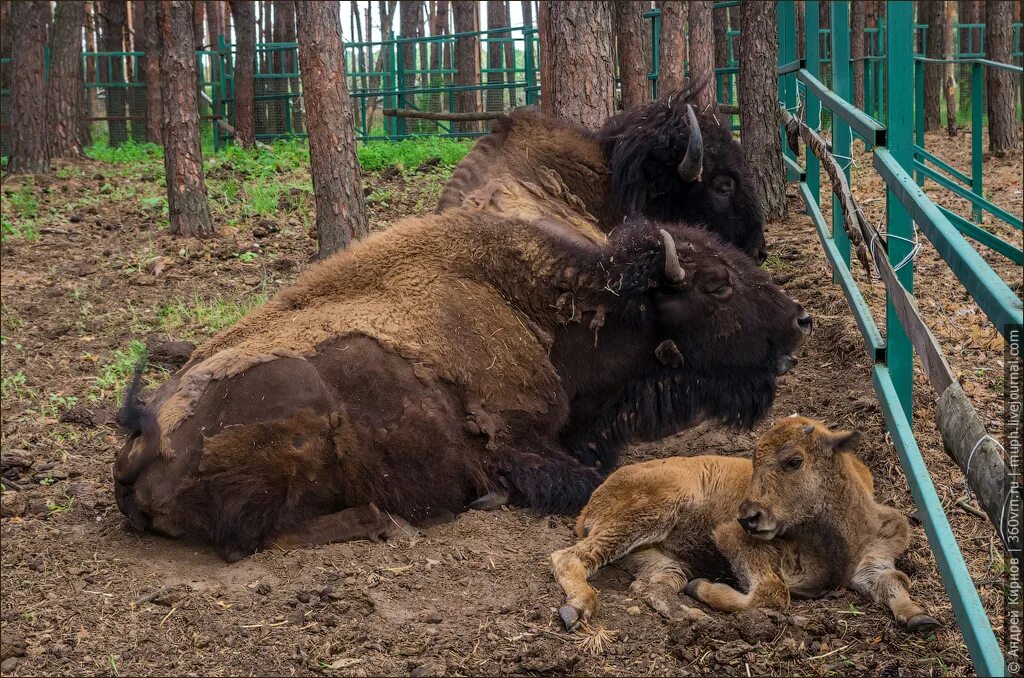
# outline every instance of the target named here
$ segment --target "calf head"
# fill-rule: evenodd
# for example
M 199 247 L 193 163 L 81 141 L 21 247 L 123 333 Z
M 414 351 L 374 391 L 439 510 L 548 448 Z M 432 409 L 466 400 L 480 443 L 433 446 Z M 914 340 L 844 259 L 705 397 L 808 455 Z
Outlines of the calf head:
M 859 442 L 860 434 L 856 431 L 832 431 L 821 422 L 793 415 L 782 420 L 762 436 L 756 446 L 753 461 L 753 472 L 746 497 L 739 507 L 737 519 L 747 533 L 756 539 L 769 540 L 816 519 L 828 511 L 836 491 L 846 481 L 841 477 L 843 466 L 838 454 L 853 451 Z
M 764 234 L 764 215 L 750 170 L 740 145 L 714 115 L 698 115 L 687 101 L 690 92 L 683 90 L 610 118 L 597 134 L 610 166 L 613 195 L 625 214 L 640 214 L 664 222 L 712 225 L 718 235 L 761 264 L 766 257 Z

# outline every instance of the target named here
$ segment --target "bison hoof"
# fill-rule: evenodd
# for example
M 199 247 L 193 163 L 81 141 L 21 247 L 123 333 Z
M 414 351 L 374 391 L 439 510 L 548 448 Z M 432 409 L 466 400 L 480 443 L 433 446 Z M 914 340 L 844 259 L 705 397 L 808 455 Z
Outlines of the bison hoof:
M 575 631 L 581 624 L 581 620 L 579 612 L 576 608 L 571 605 L 567 604 L 559 607 L 559 615 L 566 630 L 570 632 Z
M 906 630 L 909 632 L 926 633 L 935 629 L 940 626 L 939 622 L 930 616 L 923 614 L 917 614 L 910 618 L 906 624 Z
M 485 511 L 488 510 L 494 510 L 506 505 L 509 501 L 509 493 L 502 491 L 495 491 L 487 494 L 475 500 L 468 505 L 468 509 Z
M 396 538 L 412 538 L 418 535 L 419 530 L 402 518 L 393 514 L 388 514 L 387 518 L 389 525 L 387 525 L 382 535 L 385 540 L 390 540 Z
M 690 579 L 684 589 L 684 593 L 690 597 L 696 600 L 700 599 L 697 592 L 701 584 L 707 582 L 707 580 L 702 578 Z

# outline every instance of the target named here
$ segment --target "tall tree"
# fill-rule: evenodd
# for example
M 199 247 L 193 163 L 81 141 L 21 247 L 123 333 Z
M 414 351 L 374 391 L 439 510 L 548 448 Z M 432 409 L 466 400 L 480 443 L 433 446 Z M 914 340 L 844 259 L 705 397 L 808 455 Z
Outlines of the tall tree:
M 448 34 L 449 12 L 449 4 L 448 0 L 437 0 L 435 7 L 433 24 L 431 30 L 433 36 L 442 36 Z M 430 69 L 437 70 L 442 68 L 444 63 L 443 53 L 447 49 L 450 53 L 450 48 L 447 41 L 443 42 L 431 42 Z
M 952 61 L 954 55 L 955 3 L 951 0 L 944 1 L 945 20 L 942 41 L 942 58 L 948 62 L 943 65 L 943 75 L 944 81 L 943 86 L 946 102 L 947 130 L 948 136 L 955 137 L 957 130 L 957 110 L 955 68 Z
M 1010 72 L 1000 69 L 986 67 L 986 82 L 989 128 L 989 151 L 998 158 L 1019 149 L 1019 139 L 1018 128 L 1015 117 L 1015 103 L 1013 76 Z M 988 60 L 1009 64 L 1012 63 L 1012 38 L 1013 0 L 987 0 L 984 5 L 986 30 L 985 45 Z
M 689 4 L 689 22 L 690 26 L 689 41 L 689 66 L 690 80 L 697 85 L 703 84 L 694 95 L 695 103 L 701 113 L 708 114 L 717 112 L 717 107 L 715 87 L 714 58 L 713 2 L 709 0 L 692 0 Z
M 741 0 L 740 10 L 743 32 L 739 39 L 739 104 L 741 112 L 741 143 L 768 221 L 782 220 L 786 215 L 786 201 L 781 143 L 777 122 L 778 118 L 777 88 L 774 64 L 778 64 L 778 45 L 776 4 L 757 0 Z
M 683 87 L 685 78 L 687 4 L 678 0 L 665 0 L 662 4 L 658 84 L 659 95 Z
M 106 112 L 110 146 L 118 146 L 127 140 L 125 70 L 125 59 L 121 57 L 108 57 L 100 60 L 101 80 L 109 85 L 106 89 Z M 124 51 L 124 31 L 126 19 L 126 0 L 104 0 L 100 3 L 103 51 L 118 53 Z
M 143 52 L 143 56 L 133 65 L 132 59 L 128 59 L 128 65 L 137 68 L 140 72 L 129 71 L 129 83 L 143 83 L 143 87 L 129 87 L 128 92 L 128 108 L 130 120 L 130 131 L 132 140 L 136 142 L 148 141 L 146 122 L 146 92 L 144 87 L 145 79 L 145 50 L 144 35 L 146 30 L 145 21 L 145 4 L 140 0 L 131 0 L 129 7 L 129 17 L 131 45 L 130 50 L 134 51 Z
M 251 148 L 255 145 L 254 103 L 255 31 L 256 33 L 254 0 L 231 0 L 231 10 L 234 20 L 234 28 L 237 43 L 234 75 L 235 85 L 235 139 L 243 148 Z
M 551 62 L 551 73 L 557 74 L 552 83 L 550 100 L 541 100 L 542 107 L 547 112 L 591 128 L 598 128 L 614 111 L 614 60 L 612 55 L 611 16 L 611 3 L 606 1 L 578 2 L 563 0 L 548 0 L 541 5 L 547 5 L 546 18 L 540 25 L 540 40 L 549 44 L 547 53 Z
M 292 43 L 296 41 L 296 27 L 295 4 L 292 0 L 273 0 L 273 41 L 279 43 Z M 290 105 L 290 97 L 282 96 L 271 105 L 272 112 L 271 119 L 273 132 L 281 134 L 287 133 L 285 108 Z M 288 73 L 295 72 L 295 53 L 291 50 L 275 50 L 272 55 L 275 73 Z M 273 93 L 281 95 L 297 90 L 297 85 L 292 78 L 276 78 L 270 81 Z
M 399 21 L 400 37 L 404 39 L 414 39 L 422 36 L 422 0 L 399 0 Z M 416 87 L 416 43 L 412 42 L 399 43 L 400 59 L 404 74 L 404 81 L 398 85 L 403 89 Z
M 46 28 L 50 12 L 49 0 L 32 0 L 12 3 L 9 10 L 9 20 L 13 34 L 12 45 L 12 71 L 18 75 L 12 78 L 10 130 L 18 132 L 9 135 L 10 154 L 7 169 L 10 173 L 21 174 L 47 173 L 50 169 L 49 145 L 47 139 L 47 105 L 45 72 Z
M 464 36 L 456 39 L 454 54 L 455 66 L 455 85 L 462 87 L 471 87 L 479 84 L 479 39 L 475 36 Z M 454 30 L 456 34 L 476 31 L 475 1 L 469 0 L 452 0 L 451 6 L 454 17 Z M 469 90 L 462 90 L 455 93 L 456 112 L 477 112 L 477 92 Z M 471 133 L 479 130 L 479 124 L 475 121 L 463 121 L 458 126 L 459 130 L 465 133 Z
M 729 57 L 728 50 L 728 37 L 727 33 L 729 25 L 729 16 L 730 8 L 721 8 L 713 12 L 713 27 L 715 35 L 715 68 L 724 68 L 728 66 Z M 798 43 L 803 43 L 799 38 L 803 33 L 802 25 L 798 24 L 797 31 L 798 39 Z M 797 5 L 802 8 L 804 3 L 798 1 Z M 798 47 L 802 50 L 802 44 Z
M 81 158 L 89 142 L 82 56 L 83 33 L 85 17 L 84 4 L 79 1 L 57 3 L 50 38 L 50 68 L 48 86 L 48 101 L 50 149 L 50 157 Z
M 163 124 L 162 97 L 160 77 L 159 3 L 147 1 L 141 3 L 144 11 L 140 44 L 144 53 L 142 66 L 144 71 L 145 91 L 145 119 L 146 137 L 150 143 L 163 144 Z
M 650 99 L 650 87 L 648 79 L 650 56 L 646 22 L 642 15 L 644 5 L 630 0 L 615 0 L 613 4 L 615 34 L 617 41 L 617 52 L 621 87 L 622 109 L 626 110 L 645 103 Z
M 207 29 L 207 33 L 209 37 L 210 49 L 215 50 L 219 48 L 219 37 L 224 34 L 222 25 L 223 21 L 222 15 L 223 9 L 219 0 L 206 0 L 205 6 Z M 133 0 L 134 3 L 139 0 Z
M 797 58 L 804 58 L 806 52 L 805 48 L 806 38 L 805 34 L 806 26 L 806 7 L 805 2 L 799 0 L 794 3 L 795 12 L 795 16 L 797 51 Z
M 509 37 L 509 32 L 499 30 L 509 26 L 508 18 L 505 12 L 505 6 L 503 0 L 487 0 L 487 39 L 488 71 L 486 79 L 488 87 L 485 99 L 487 111 L 501 111 L 504 107 L 504 92 L 501 86 L 504 82 L 504 44 L 503 39 Z
M 865 35 L 867 2 L 856 1 L 850 3 L 850 53 L 853 76 L 854 104 L 859 108 L 863 109 L 865 104 L 864 97 L 865 88 L 864 69 L 865 62 L 863 58 L 866 54 Z
M 340 10 L 337 2 L 302 2 L 297 5 L 299 55 L 310 150 L 311 168 L 317 211 L 317 226 L 320 259 L 326 257 L 366 234 L 368 229 L 360 173 L 355 144 L 353 114 L 344 75 L 344 56 L 340 33 Z
M 170 0 L 159 3 L 158 15 L 163 125 L 164 157 L 169 213 L 170 233 L 181 236 L 207 237 L 215 233 L 209 209 L 201 149 L 196 81 L 196 68 L 192 4 L 189 0 Z
M 941 124 L 940 113 L 940 101 L 942 97 L 943 75 L 944 70 L 942 64 L 924 63 L 925 77 L 923 98 L 924 102 L 924 126 L 926 131 L 931 131 L 939 128 Z M 944 4 L 943 0 L 922 0 L 918 5 L 920 13 L 923 9 L 924 19 L 928 26 L 926 36 L 926 57 L 934 59 L 941 59 L 943 35 L 946 30 Z

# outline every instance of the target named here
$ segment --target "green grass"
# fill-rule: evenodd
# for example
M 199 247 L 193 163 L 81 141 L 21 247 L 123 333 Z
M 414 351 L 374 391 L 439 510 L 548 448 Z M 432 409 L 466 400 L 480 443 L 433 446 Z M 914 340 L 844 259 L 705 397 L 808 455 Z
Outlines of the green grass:
M 452 167 L 465 157 L 472 145 L 473 141 L 452 139 L 441 137 L 424 137 L 396 142 L 384 141 L 369 142 L 358 147 L 358 155 L 361 167 L 369 171 L 379 171 L 395 166 L 404 171 L 414 170 L 422 163 L 433 158 L 440 158 L 441 166 Z
M 132 141 L 127 141 L 117 147 L 110 147 L 104 140 L 100 140 L 84 150 L 86 154 L 91 159 L 112 164 L 131 164 L 135 165 L 160 161 L 163 157 L 162 148 L 158 145 L 150 143 L 140 143 Z
M 235 323 L 253 309 L 266 301 L 266 295 L 258 294 L 239 301 L 220 298 L 205 300 L 197 296 L 190 301 L 178 299 L 157 309 L 157 324 L 160 331 L 184 331 L 185 336 L 209 335 Z
M 33 186 L 29 181 L 21 184 L 17 190 L 4 192 L 0 197 L 0 241 L 6 242 L 9 237 L 21 237 L 27 240 L 34 240 L 39 236 L 38 226 L 36 220 L 40 212 L 40 205 L 33 192 Z
M 91 401 L 97 402 L 115 397 L 119 405 L 126 386 L 137 364 L 148 355 L 148 350 L 145 344 L 138 340 L 131 340 L 126 350 L 115 350 L 114 358 L 101 369 L 99 374 L 94 380 L 92 387 L 87 396 Z

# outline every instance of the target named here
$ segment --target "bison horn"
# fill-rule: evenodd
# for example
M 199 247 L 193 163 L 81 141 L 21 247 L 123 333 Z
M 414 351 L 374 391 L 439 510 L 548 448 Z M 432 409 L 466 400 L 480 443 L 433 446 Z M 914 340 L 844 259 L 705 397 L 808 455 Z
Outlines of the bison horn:
M 664 245 L 665 263 L 665 274 L 667 279 L 674 284 L 681 285 L 685 282 L 685 272 L 680 263 L 673 238 L 666 230 L 662 229 L 660 231 Z
M 683 182 L 701 181 L 703 161 L 703 143 L 702 136 L 696 115 L 691 105 L 686 104 L 689 132 L 689 138 L 686 152 L 682 160 L 677 167 L 677 171 Z

